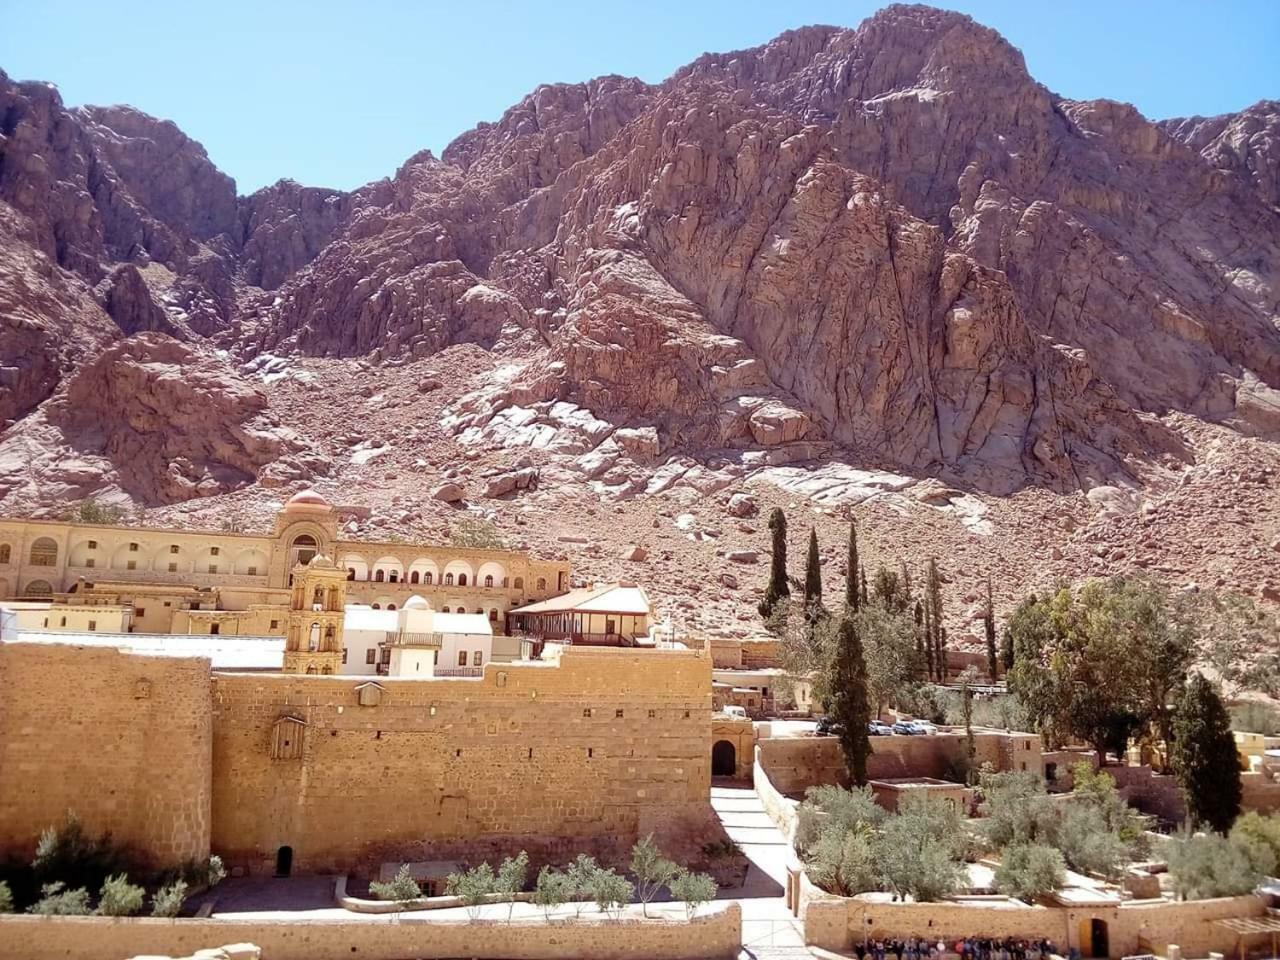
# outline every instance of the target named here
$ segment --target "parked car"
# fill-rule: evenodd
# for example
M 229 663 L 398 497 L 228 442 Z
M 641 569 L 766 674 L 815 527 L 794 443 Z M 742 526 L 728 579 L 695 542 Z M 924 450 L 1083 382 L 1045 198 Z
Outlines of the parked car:
M 743 719 L 747 719 L 747 713 L 744 707 L 736 705 L 728 705 L 724 707 L 722 712 L 729 717 Z
M 922 733 L 909 721 L 898 721 L 892 725 L 891 732 L 895 734 L 910 736 L 919 735 Z
M 893 731 L 892 726 L 879 720 L 871 720 L 867 726 L 869 735 L 874 736 L 884 736 L 891 735 Z
M 916 719 L 918 720 L 909 721 L 921 735 L 937 735 L 939 731 L 937 726 L 927 721 Z
M 833 720 L 832 718 L 824 716 L 818 720 L 815 731 L 818 736 L 838 736 L 842 733 L 844 729 L 843 725 Z

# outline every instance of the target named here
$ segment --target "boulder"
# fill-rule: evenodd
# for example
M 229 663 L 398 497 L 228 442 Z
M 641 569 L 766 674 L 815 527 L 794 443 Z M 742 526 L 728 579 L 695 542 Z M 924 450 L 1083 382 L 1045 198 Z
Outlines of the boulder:
M 431 492 L 432 498 L 448 503 L 454 503 L 463 500 L 465 495 L 464 489 L 460 484 L 453 482 L 445 482 L 435 487 Z
M 727 512 L 732 516 L 740 518 L 752 517 L 758 515 L 758 503 L 752 495 L 742 492 L 731 495 L 727 505 Z

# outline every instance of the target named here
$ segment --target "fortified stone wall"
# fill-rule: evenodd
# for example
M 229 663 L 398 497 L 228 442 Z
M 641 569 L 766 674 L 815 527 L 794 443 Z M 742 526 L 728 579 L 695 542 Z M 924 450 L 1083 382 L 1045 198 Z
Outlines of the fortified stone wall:
M 706 816 L 710 784 L 710 658 L 702 651 L 657 652 L 573 647 L 555 664 L 489 664 L 482 680 L 383 680 L 362 706 L 358 680 L 339 677 L 227 674 L 214 675 L 213 848 L 231 864 L 258 870 L 273 863 L 280 847 L 291 847 L 294 867 L 309 870 L 350 868 L 392 857 L 487 856 L 505 839 L 552 854 L 579 852 L 574 839 L 629 843 L 649 829 L 664 834 Z
M 91 832 L 107 831 L 159 866 L 208 856 L 211 826 L 211 738 L 210 665 L 207 659 L 139 656 L 110 649 L 60 645 L 4 643 L 0 645 L 0 850 L 27 857 L 33 852 L 40 832 L 72 810 Z
M 775 788 L 783 794 L 802 794 L 808 787 L 823 784 L 848 784 L 844 758 L 836 737 L 795 737 L 759 740 L 759 761 Z M 868 776 L 873 779 L 892 779 L 910 777 L 932 777 L 946 779 L 957 763 L 965 759 L 967 747 L 964 735 L 944 733 L 932 736 L 871 737 L 873 752 L 868 762 Z M 1032 734 L 975 731 L 975 761 L 978 766 L 989 762 L 995 770 L 1027 770 L 1041 772 L 1042 766 L 1039 738 Z
M 599 960 L 728 960 L 737 956 L 741 941 L 741 910 L 737 904 L 715 905 L 693 920 L 593 920 L 551 923 L 515 921 L 372 923 L 366 919 L 347 921 L 260 921 L 128 918 L 0 916 L 0 960 L 97 960 L 146 954 L 181 955 L 232 941 L 256 943 L 269 960 L 389 960 L 470 957 L 509 960 L 561 960 L 566 957 L 588 957 Z
M 1033 938 L 1048 937 L 1062 955 L 1074 947 L 1091 956 L 1091 927 L 1095 919 L 1105 924 L 1111 958 L 1149 953 L 1166 955 L 1169 944 L 1179 945 L 1186 957 L 1205 956 L 1212 951 L 1230 953 L 1238 947 L 1235 935 L 1212 922 L 1222 918 L 1263 916 L 1267 909 L 1260 898 L 1252 896 L 1187 902 L 1137 901 L 1118 906 L 1076 907 L 1030 906 L 1007 900 L 928 903 L 893 903 L 853 898 L 836 898 L 819 891 L 805 878 L 800 886 L 806 942 L 830 950 L 845 950 L 862 937 L 883 938 L 926 936 L 951 941 L 968 936 Z

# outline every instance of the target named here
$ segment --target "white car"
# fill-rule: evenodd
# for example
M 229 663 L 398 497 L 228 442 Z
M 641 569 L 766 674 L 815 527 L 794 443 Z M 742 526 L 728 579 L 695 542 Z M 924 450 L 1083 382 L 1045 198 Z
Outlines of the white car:
M 907 722 L 922 735 L 937 735 L 939 731 L 937 726 L 929 722 L 921 720 L 913 720 Z
M 747 715 L 745 708 L 735 705 L 728 705 L 723 708 L 723 713 L 730 717 L 746 719 Z

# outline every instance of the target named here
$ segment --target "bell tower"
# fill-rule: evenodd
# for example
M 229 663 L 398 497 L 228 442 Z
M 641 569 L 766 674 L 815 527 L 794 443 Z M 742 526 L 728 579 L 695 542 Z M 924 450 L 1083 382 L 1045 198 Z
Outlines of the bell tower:
M 324 674 L 339 674 L 342 663 L 346 574 L 328 556 L 318 555 L 305 564 L 299 564 L 292 569 L 291 599 L 283 669 L 286 673 Z

